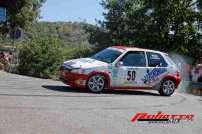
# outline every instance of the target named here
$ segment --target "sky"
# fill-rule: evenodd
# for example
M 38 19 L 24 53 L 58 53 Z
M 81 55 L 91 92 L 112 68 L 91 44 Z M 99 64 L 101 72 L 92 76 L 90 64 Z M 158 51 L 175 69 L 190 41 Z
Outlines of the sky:
M 43 17 L 39 20 L 44 21 L 52 21 L 50 22 L 59 21 L 73 21 L 71 22 L 78 21 L 85 21 L 88 23 L 92 24 L 96 24 L 96 19 L 99 20 L 103 20 L 104 18 L 102 14 L 104 10 L 100 4 L 101 0 L 47 0 L 44 4 L 41 10 L 41 17 Z

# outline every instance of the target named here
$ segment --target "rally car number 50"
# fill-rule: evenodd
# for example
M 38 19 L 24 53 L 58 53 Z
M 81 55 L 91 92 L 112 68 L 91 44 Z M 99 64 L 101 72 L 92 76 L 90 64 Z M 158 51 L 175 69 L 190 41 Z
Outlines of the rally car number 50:
M 159 91 L 160 95 L 168 96 L 172 95 L 179 85 L 181 80 L 179 72 L 177 67 L 170 57 L 165 53 L 157 51 L 138 48 L 134 48 L 121 46 L 114 46 L 105 49 L 100 52 L 89 58 L 84 58 L 67 61 L 66 60 L 60 69 L 60 78 L 63 82 L 72 87 L 81 88 L 86 88 L 93 92 L 98 93 L 104 90 L 123 89 L 131 90 L 140 89 L 151 89 Z
M 130 81 L 130 80 L 135 81 L 136 73 L 135 71 L 128 71 L 128 75 L 127 80 Z

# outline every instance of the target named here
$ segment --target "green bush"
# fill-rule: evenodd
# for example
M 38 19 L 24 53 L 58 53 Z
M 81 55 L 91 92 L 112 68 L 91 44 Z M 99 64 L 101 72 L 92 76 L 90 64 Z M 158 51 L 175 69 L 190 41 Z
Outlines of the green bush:
M 53 78 L 56 76 L 59 67 L 63 61 L 63 53 L 61 47 L 60 42 L 57 37 L 40 36 L 36 36 L 26 40 L 20 45 L 19 49 L 18 60 L 19 60 L 18 67 L 18 71 L 20 74 L 37 77 L 49 78 Z

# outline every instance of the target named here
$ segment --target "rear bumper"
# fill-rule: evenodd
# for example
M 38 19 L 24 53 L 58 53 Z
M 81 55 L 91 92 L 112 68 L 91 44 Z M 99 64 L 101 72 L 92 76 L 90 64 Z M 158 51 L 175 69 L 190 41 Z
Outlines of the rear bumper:
M 177 76 L 175 78 L 176 84 L 176 88 L 178 88 L 180 84 L 181 80 L 181 77 Z

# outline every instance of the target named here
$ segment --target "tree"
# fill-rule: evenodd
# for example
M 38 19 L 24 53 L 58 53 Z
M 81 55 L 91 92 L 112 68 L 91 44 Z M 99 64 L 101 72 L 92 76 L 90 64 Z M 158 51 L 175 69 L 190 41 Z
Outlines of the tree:
M 86 25 L 84 28 L 89 37 L 88 40 L 89 43 L 94 45 L 93 46 L 94 51 L 98 51 L 105 48 L 109 46 L 109 44 L 112 44 L 112 39 L 111 41 L 110 35 L 106 29 L 105 28 L 101 28 L 93 25 Z
M 0 25 L 0 29 L 1 29 L 0 33 L 4 34 L 8 33 L 9 29 L 13 29 L 13 28 L 17 27 L 25 29 L 29 27 L 31 23 L 35 21 L 39 16 L 40 8 L 41 7 L 43 2 L 45 2 L 45 0 L 2 0 L 4 1 L 0 1 L 0 5 L 7 8 L 7 14 L 8 18 L 7 21 Z
M 190 55 L 195 57 L 196 55 L 193 50 L 200 48 L 202 44 L 197 43 L 196 39 L 198 39 L 197 29 L 197 25 L 200 24 L 202 18 L 201 11 L 201 0 L 139 0 L 103 0 L 101 4 L 104 8 L 106 12 L 104 14 L 106 20 L 100 23 L 102 27 L 106 29 L 107 33 L 112 41 L 112 44 L 126 44 L 132 46 L 136 46 L 140 47 L 160 50 L 168 52 L 170 51 L 174 51 L 185 54 Z M 201 54 L 198 52 L 197 56 Z

